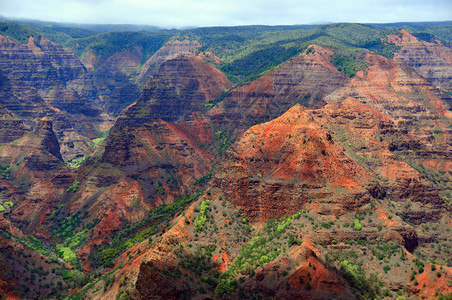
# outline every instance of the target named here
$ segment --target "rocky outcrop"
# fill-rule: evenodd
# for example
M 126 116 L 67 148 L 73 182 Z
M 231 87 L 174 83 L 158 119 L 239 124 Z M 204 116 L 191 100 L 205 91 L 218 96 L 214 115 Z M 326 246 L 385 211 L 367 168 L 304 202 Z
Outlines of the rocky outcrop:
M 25 126 L 22 121 L 16 118 L 0 104 L 0 143 L 7 143 L 19 138 L 23 136 L 27 132 L 27 128 Z
M 96 115 L 100 112 L 81 96 L 85 96 L 91 99 L 95 94 L 94 88 L 91 81 L 86 79 L 89 75 L 83 65 L 71 51 L 64 49 L 61 45 L 54 43 L 43 37 L 39 38 L 30 37 L 28 43 L 24 45 L 15 42 L 5 37 L 0 35 L 0 69 L 10 80 L 19 80 L 23 82 L 27 85 L 36 89 L 45 100 L 58 108 L 65 110 L 69 108 L 71 113 L 78 113 L 92 115 Z M 81 85 L 78 83 L 83 83 L 80 87 L 73 90 L 67 89 L 70 87 L 74 88 Z
M 313 106 L 325 96 L 343 86 L 349 80 L 330 63 L 332 51 L 326 48 L 315 46 L 311 46 L 314 50 L 308 54 L 302 53 L 271 72 L 248 84 L 234 89 L 227 94 L 223 101 L 209 110 L 206 116 L 216 129 L 232 129 L 238 131 L 243 131 L 254 125 L 266 122 L 281 115 L 294 105 L 298 103 L 308 106 Z
M 133 122 L 140 123 L 159 118 L 166 121 L 173 122 L 187 121 L 192 119 L 192 114 L 202 111 L 207 102 L 213 100 L 221 94 L 227 89 L 231 87 L 231 84 L 223 73 L 213 67 L 205 62 L 199 57 L 191 55 L 187 56 L 180 56 L 174 59 L 167 61 L 160 66 L 159 72 L 152 77 L 145 85 L 141 96 L 137 104 L 131 107 L 125 112 L 125 116 L 129 119 L 133 119 Z
M 242 209 L 247 216 L 263 220 L 288 213 L 292 214 L 304 208 L 310 207 L 309 203 L 314 200 L 317 204 L 317 211 L 328 214 L 340 214 L 349 210 L 353 210 L 368 202 L 369 197 L 362 187 L 367 185 L 370 178 L 367 171 L 347 156 L 344 148 L 332 138 L 331 134 L 316 123 L 314 117 L 300 106 L 296 105 L 280 117 L 266 123 L 252 127 L 226 152 L 224 160 L 218 168 L 214 178 L 214 185 L 223 190 L 227 198 Z
M 388 36 L 387 40 L 396 45 L 401 47 L 394 57 L 395 60 L 403 64 L 411 67 L 422 76 L 428 80 L 431 84 L 448 90 L 452 90 L 452 80 L 450 75 L 452 67 L 452 46 L 437 39 L 429 41 L 420 40 L 404 30 L 400 30 L 398 35 L 392 35 Z
M 40 121 L 37 127 L 35 128 L 34 133 L 37 137 L 41 139 L 40 145 L 51 154 L 62 161 L 63 161 L 60 151 L 60 146 L 57 139 L 53 129 L 52 121 L 48 119 L 44 118 L 40 120 Z
M 188 113 L 194 110 L 201 110 L 206 102 L 215 98 L 230 84 L 222 73 L 205 63 L 200 57 L 184 56 L 162 64 L 159 72 L 148 83 L 140 100 L 121 114 L 112 128 L 99 155 L 80 169 L 80 180 L 85 183 L 79 188 L 80 192 L 73 200 L 72 212 L 91 210 L 100 221 L 94 229 L 94 237 L 107 241 L 110 233 L 131 222 L 137 222 L 145 218 L 149 211 L 162 204 L 169 204 L 183 193 L 192 189 L 195 181 L 212 171 L 213 155 L 197 145 L 209 139 L 211 134 L 207 124 L 202 119 L 194 120 Z M 188 122 L 174 123 L 167 120 L 177 121 L 188 118 Z
M 161 64 L 168 60 L 173 59 L 182 54 L 187 54 L 191 51 L 195 50 L 201 46 L 197 41 L 184 40 L 184 41 L 174 40 L 168 42 L 161 48 L 150 58 L 146 62 L 143 66 L 137 78 L 137 83 L 142 86 L 158 71 Z
M 35 89 L 31 88 L 26 84 L 20 80 L 10 79 L 0 71 L 0 104 L 7 110 L 18 118 L 27 126 L 33 128 L 42 117 L 54 115 L 58 112 L 41 98 Z
M 99 110 L 87 101 L 94 96 L 83 92 L 78 89 L 86 83 L 80 83 L 91 79 L 85 68 L 71 52 L 43 38 L 39 39 L 31 38 L 26 46 L 20 44 L 1 36 L 0 41 L 0 104 L 21 121 L 31 130 L 35 128 L 41 118 L 46 117 L 52 119 L 55 133 L 61 147 L 61 154 L 65 161 L 69 163 L 75 159 L 81 159 L 85 156 L 93 154 L 91 139 L 96 138 L 98 132 L 107 130 L 111 124 L 106 115 L 99 115 Z M 88 97 L 83 99 L 82 95 Z
M 140 49 L 136 49 L 118 52 L 109 57 L 99 66 L 93 72 L 94 83 L 99 94 L 99 97 L 95 103 L 105 111 L 116 116 L 126 107 L 139 99 L 141 91 L 134 78 L 137 76 L 141 65 L 142 55 Z
M 18 121 L 23 123 L 28 130 L 32 130 L 39 124 L 39 120 L 45 117 L 52 119 L 53 129 L 59 142 L 61 149 L 61 153 L 65 161 L 70 161 L 75 158 L 85 157 L 86 153 L 92 154 L 93 150 L 90 146 L 91 138 L 96 138 L 96 132 L 101 130 L 105 127 L 109 128 L 108 118 L 100 117 L 95 118 L 78 114 L 76 118 L 68 113 L 55 108 L 41 98 L 35 89 L 30 87 L 22 81 L 7 78 L 0 73 L 0 103 L 9 114 L 14 114 Z M 19 124 L 13 131 L 0 130 L 9 135 L 17 130 L 22 131 L 24 127 Z M 11 123 L 9 116 L 4 122 Z
M 154 268 L 144 264 L 140 266 L 139 274 L 136 283 L 136 287 L 139 293 L 141 299 L 179 299 L 191 291 L 186 286 L 174 281 L 174 279 L 165 276 L 160 273 Z
M 157 120 L 138 127 L 113 128 L 110 135 L 106 141 L 105 150 L 102 156 L 102 162 L 106 162 L 125 170 L 130 174 L 147 174 L 154 176 L 164 169 L 177 171 L 178 176 L 182 176 L 189 181 L 181 180 L 185 184 L 208 173 L 213 156 L 204 150 L 196 146 L 196 142 L 174 124 L 160 120 Z
M 61 156 L 59 144 L 52 127 L 52 121 L 44 117 L 38 124 L 33 132 L 31 132 L 5 145 L 0 152 L 0 165 L 9 167 L 8 179 L 13 185 L 22 187 L 22 192 L 20 197 L 15 197 L 14 204 L 10 217 L 16 224 L 21 224 L 22 231 L 31 232 L 47 222 L 45 218 L 52 210 L 61 194 L 73 180 L 66 167 Z

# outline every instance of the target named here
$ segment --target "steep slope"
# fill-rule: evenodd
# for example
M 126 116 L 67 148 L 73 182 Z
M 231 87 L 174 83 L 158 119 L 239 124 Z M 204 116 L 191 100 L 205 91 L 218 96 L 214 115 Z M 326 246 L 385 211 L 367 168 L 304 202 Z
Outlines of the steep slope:
M 251 127 L 227 152 L 214 177 L 214 184 L 219 187 L 230 201 L 242 208 L 245 215 L 253 219 L 261 220 L 294 213 L 311 206 L 307 201 L 315 201 L 315 210 L 325 214 L 340 214 L 351 209 L 355 209 L 369 201 L 364 198 L 366 191 L 362 188 L 369 184 L 370 177 L 366 170 L 361 167 L 345 155 L 345 150 L 332 138 L 331 134 L 315 122 L 313 117 L 300 106 L 296 105 L 283 115 L 267 123 Z M 358 202 L 355 198 L 361 198 Z
M 12 141 L 23 136 L 27 130 L 25 126 L 22 121 L 16 118 L 7 110 L 0 103 L 0 143 L 7 143 Z
M 378 295 L 388 297 L 408 291 L 407 296 L 423 292 L 431 298 L 437 293 L 451 293 L 451 288 L 435 284 L 431 270 L 437 268 L 426 263 L 427 256 L 443 266 L 435 276 L 442 282 L 451 277 L 448 259 L 444 259 L 441 249 L 435 252 L 428 248 L 429 241 L 436 238 L 440 244 L 449 245 L 446 229 L 450 222 L 450 205 L 438 193 L 447 192 L 451 185 L 449 164 L 450 148 L 449 110 L 435 89 L 409 68 L 379 56 L 369 54 L 365 57 L 370 66 L 355 78 L 323 99 L 330 103 L 321 108 L 308 110 L 297 105 L 281 116 L 267 123 L 251 127 L 226 151 L 214 174 L 211 190 L 175 220 L 171 229 L 154 243 L 142 243 L 139 250 L 130 250 L 137 255 L 130 266 L 117 271 L 116 276 L 126 276 L 141 263 L 133 293 L 142 297 L 156 297 L 160 295 L 153 287 L 164 285 L 162 292 L 169 298 L 188 293 L 193 297 L 212 297 L 214 288 L 216 297 L 231 294 L 231 298 L 243 297 L 251 290 L 263 297 L 311 297 L 322 299 L 332 296 L 324 292 L 334 290 L 337 298 L 352 298 L 351 291 L 371 299 Z M 120 285 L 113 285 L 106 295 L 120 295 L 126 291 Z M 245 230 L 247 221 L 243 216 L 249 217 L 257 233 Z M 267 240 L 268 225 L 261 225 L 267 220 L 276 227 Z M 440 185 L 434 186 L 439 177 L 429 177 L 429 169 L 440 173 Z M 286 233 L 286 226 L 293 229 L 287 234 L 285 242 L 278 243 L 279 236 Z M 292 218 L 271 219 L 277 216 L 297 213 Z M 425 224 L 434 224 L 432 231 L 425 230 Z M 331 279 L 328 283 L 320 283 L 325 276 Z M 204 278 L 193 286 L 193 278 Z M 424 165 L 420 172 L 411 166 Z M 236 242 L 243 243 L 243 248 L 237 247 Z M 412 272 L 411 278 L 401 274 Z M 311 245 L 312 240 L 323 248 Z M 342 280 L 353 284 L 351 289 Z M 212 233 L 219 237 L 212 241 Z M 238 207 L 240 214 L 233 213 Z M 288 240 L 288 250 L 284 245 Z
M 179 298 L 202 299 L 357 299 L 434 297 L 452 292 L 450 248 L 452 169 L 451 97 L 434 86 L 410 66 L 349 45 L 377 47 L 383 32 L 360 25 L 337 24 L 323 27 L 331 34 L 311 37 L 321 39 L 329 48 L 311 45 L 302 53 L 257 80 L 234 89 L 222 73 L 204 61 L 216 57 L 204 52 L 195 57 L 190 42 L 171 42 L 147 62 L 145 76 L 151 74 L 138 101 L 122 112 L 103 143 L 94 154 L 85 136 L 94 137 L 105 117 L 82 113 L 70 114 L 70 101 L 85 101 L 80 92 L 67 86 L 80 84 L 64 72 L 54 72 L 58 85 L 42 90 L 27 84 L 26 79 L 0 76 L 0 127 L 0 135 L 7 143 L 0 145 L 0 268 L 0 294 L 22 294 L 26 298 L 72 296 L 77 299 L 175 299 Z M 92 70 L 102 98 L 98 103 L 111 113 L 137 96 L 135 79 L 144 57 L 141 47 L 122 47 L 129 42 L 130 33 L 117 34 L 118 47 L 100 40 L 84 57 L 93 57 Z M 333 57 L 356 50 L 352 63 L 361 65 L 353 78 L 346 78 L 332 63 Z M 71 142 L 74 148 L 94 155 L 80 168 L 69 170 L 63 163 L 70 154 Z M 294 45 L 267 42 L 287 38 L 291 33 L 273 32 L 261 45 L 264 54 L 283 48 L 292 53 Z M 52 46 L 33 38 L 28 48 L 37 53 Z M 48 100 L 60 96 L 69 100 L 63 110 L 52 106 Z M 228 35 L 217 42 L 231 41 L 238 44 L 241 36 Z M 345 48 L 336 48 L 338 39 L 349 42 Z M 228 28 L 210 28 L 207 32 L 227 32 Z M 211 36 L 211 46 L 215 47 L 217 36 Z M 349 37 L 351 27 L 359 30 Z
M 40 119 L 46 116 L 53 119 L 55 132 L 60 143 L 64 160 L 71 165 L 76 165 L 76 162 L 93 153 L 91 139 L 96 138 L 99 132 L 104 131 L 110 127 L 108 115 L 99 115 L 100 111 L 87 100 L 94 98 L 91 79 L 86 70 L 74 54 L 58 45 L 43 38 L 38 39 L 30 37 L 27 45 L 20 44 L 1 36 L 0 57 L 0 85 L 1 103 L 5 109 L 12 113 L 27 126 L 29 130 L 33 130 Z M 82 98 L 82 94 L 88 98 Z
M 41 118 L 46 117 L 53 119 L 54 130 L 61 146 L 61 152 L 65 161 L 71 164 L 72 161 L 82 158 L 87 154 L 92 154 L 93 150 L 90 145 L 92 144 L 90 138 L 96 138 L 96 131 L 99 131 L 109 126 L 108 121 L 103 117 L 95 118 L 84 116 L 79 114 L 73 115 L 53 107 L 42 99 L 34 88 L 30 87 L 22 81 L 8 78 L 0 73 L 0 103 L 8 112 L 8 114 L 12 114 L 25 125 L 16 128 L 15 130 L 26 128 L 27 131 L 31 131 L 38 125 Z M 4 134 L 9 134 L 14 131 L 8 131 L 7 127 L 2 127 L 0 130 Z
M 173 59 L 182 54 L 186 54 L 190 51 L 200 47 L 199 43 L 195 42 L 174 40 L 167 43 L 149 58 L 144 64 L 142 63 L 144 54 L 142 47 L 136 45 L 133 49 L 117 52 L 109 57 L 100 65 L 95 68 L 93 72 L 94 83 L 99 93 L 98 105 L 114 115 L 118 115 L 122 110 L 140 98 L 141 90 L 144 85 L 154 74 L 158 72 L 160 65 L 166 61 Z M 86 65 L 88 58 L 93 56 L 88 53 L 84 55 L 83 59 Z
M 372 64 L 367 70 L 367 74 L 352 80 L 348 85 L 325 98 L 327 102 L 343 101 L 349 97 L 353 98 L 386 115 L 387 121 L 371 136 L 353 138 L 348 143 L 359 146 L 351 148 L 359 155 L 367 157 L 381 155 L 381 161 L 387 161 L 388 154 L 403 162 L 404 168 L 400 163 L 393 165 L 389 161 L 385 171 L 375 166 L 370 166 L 374 171 L 381 172 L 381 176 L 391 178 L 394 182 L 405 181 L 405 185 L 413 180 L 406 180 L 403 169 L 411 169 L 411 177 L 421 179 L 421 174 L 432 183 L 442 196 L 450 194 L 450 167 L 447 163 L 450 159 L 451 130 L 449 126 L 452 115 L 447 105 L 442 99 L 446 95 L 442 95 L 425 80 L 409 68 L 387 59 L 369 54 L 366 59 Z M 373 139 L 380 135 L 388 142 L 387 149 L 381 149 L 377 151 L 368 149 L 368 140 Z M 432 190 L 422 184 L 419 188 L 420 193 L 416 199 L 429 199 L 433 202 L 439 201 L 437 196 L 429 194 Z M 347 136 L 353 136 L 346 127 L 339 129 Z M 337 114 L 336 107 L 328 112 L 338 116 Z M 384 150 L 387 154 L 377 154 Z M 407 165 L 416 167 L 416 171 L 411 168 Z M 353 109 L 362 110 L 355 105 Z M 346 143 L 345 139 L 341 139 Z M 437 175 L 433 176 L 437 171 Z
M 99 97 L 95 103 L 105 111 L 117 116 L 122 110 L 139 98 L 140 94 L 140 89 L 133 78 L 137 76 L 140 65 L 141 64 L 142 56 L 140 49 L 135 49 L 118 52 L 108 58 L 98 67 L 93 72 L 94 83 L 99 93 Z
M 137 81 L 140 86 L 144 85 L 149 79 L 153 75 L 157 72 L 159 68 L 162 63 L 168 60 L 173 59 L 182 54 L 186 54 L 191 51 L 195 50 L 201 46 L 197 41 L 192 42 L 188 40 L 181 41 L 177 40 L 173 40 L 168 42 L 161 48 L 150 58 L 146 62 L 143 66 L 137 78 Z
M 452 90 L 452 80 L 450 74 L 452 66 L 452 46 L 437 39 L 426 41 L 418 39 L 414 36 L 404 30 L 400 30 L 398 35 L 391 35 L 386 39 L 390 42 L 402 47 L 394 57 L 395 60 L 403 64 L 411 67 L 422 76 L 428 80 L 431 84 L 448 90 Z
M 16 222 L 22 224 L 22 229 L 29 232 L 39 228 L 45 221 L 46 214 L 52 210 L 62 193 L 70 184 L 73 180 L 68 172 L 61 155 L 58 141 L 52 129 L 52 123 L 50 120 L 43 118 L 34 131 L 6 145 L 1 149 L 0 156 L 0 162 L 2 166 L 6 166 L 8 178 L 15 186 L 21 187 L 21 196 L 19 201 L 14 205 L 11 218 Z
M 104 245 L 112 240 L 112 233 L 132 224 L 144 221 L 156 207 L 169 205 L 185 193 L 192 191 L 198 180 L 211 172 L 214 157 L 198 145 L 211 137 L 207 125 L 201 120 L 192 119 L 187 115 L 190 110 L 201 110 L 206 102 L 215 98 L 230 84 L 223 74 L 206 63 L 199 57 L 185 56 L 164 63 L 145 88 L 139 101 L 131 106 L 120 115 L 105 141 L 104 145 L 95 158 L 77 170 L 76 180 L 80 183 L 75 191 L 67 192 L 64 210 L 71 214 L 83 216 L 88 211 L 82 224 L 93 224 L 89 233 L 85 233 L 88 243 L 77 250 L 85 267 L 104 265 L 109 267 L 115 257 L 104 257 L 99 251 L 99 245 Z M 171 122 L 186 118 L 187 122 L 177 123 Z M 77 227 L 76 232 L 83 231 L 82 227 Z M 167 110 L 165 103 L 173 109 Z
M 216 130 L 225 130 L 242 131 L 252 126 L 272 119 L 279 116 L 296 103 L 311 106 L 319 102 L 322 98 L 345 84 L 349 80 L 335 68 L 330 62 L 332 51 L 326 48 L 311 45 L 310 50 L 300 54 L 288 62 L 258 79 L 246 85 L 236 88 L 229 92 L 221 102 L 208 111 L 206 116 L 213 125 Z
M 194 119 L 192 115 L 203 111 L 205 103 L 213 100 L 226 90 L 232 86 L 226 77 L 221 72 L 205 62 L 201 57 L 192 55 L 182 55 L 174 59 L 169 60 L 161 65 L 158 73 L 153 76 L 145 85 L 141 96 L 137 104 L 129 108 L 125 114 L 127 116 L 131 116 L 135 122 L 143 122 L 158 118 L 171 122 L 177 122 Z
M 63 49 L 60 45 L 43 38 L 38 39 L 31 37 L 26 45 L 19 44 L 3 36 L 0 36 L 0 68 L 10 79 L 19 80 L 36 89 L 44 100 L 56 107 L 74 113 L 76 112 L 91 116 L 99 115 L 99 111 L 83 98 L 91 99 L 95 96 L 95 92 L 86 70 L 79 60 L 75 56 L 71 51 Z

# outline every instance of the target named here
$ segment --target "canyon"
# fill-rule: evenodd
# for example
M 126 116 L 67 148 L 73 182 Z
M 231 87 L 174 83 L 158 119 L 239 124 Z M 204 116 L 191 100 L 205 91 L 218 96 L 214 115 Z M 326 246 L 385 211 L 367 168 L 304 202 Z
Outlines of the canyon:
M 105 33 L 84 38 L 69 38 L 63 45 L 39 32 L 31 34 L 20 24 L 8 23 L 0 34 L 0 288 L 1 299 L 266 299 L 417 299 L 451 295 L 452 265 L 451 255 L 452 147 L 451 43 L 434 35 L 435 29 L 450 30 L 452 24 L 432 25 L 429 34 L 416 27 L 384 29 L 356 24 L 331 24 L 309 29 L 285 27 L 279 31 L 258 27 L 197 29 L 172 32 Z M 267 65 L 265 72 L 237 75 L 244 61 L 251 63 Z M 288 58 L 281 59 L 275 45 L 299 48 Z M 88 44 L 92 41 L 104 41 L 103 46 Z

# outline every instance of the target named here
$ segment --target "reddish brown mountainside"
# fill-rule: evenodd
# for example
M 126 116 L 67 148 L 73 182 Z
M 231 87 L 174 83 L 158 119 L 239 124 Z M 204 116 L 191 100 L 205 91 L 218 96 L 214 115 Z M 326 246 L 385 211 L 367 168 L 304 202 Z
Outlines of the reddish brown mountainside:
M 351 209 L 355 209 L 367 202 L 365 198 L 358 201 L 354 198 L 362 198 L 365 193 L 364 187 L 368 184 L 371 179 L 366 170 L 346 156 L 344 148 L 333 139 L 329 132 L 323 129 L 315 122 L 314 118 L 298 104 L 283 115 L 267 123 L 251 127 L 227 152 L 215 175 L 214 184 L 222 189 L 228 199 L 243 209 L 244 213 L 254 219 L 265 220 L 272 217 L 295 213 L 305 207 L 309 207 L 308 200 L 317 200 L 317 210 L 326 214 L 340 214 Z
M 201 57 L 190 55 L 181 55 L 174 59 L 167 61 L 160 66 L 159 72 L 152 77 L 145 85 L 139 101 L 125 112 L 128 118 L 133 118 L 133 122 L 144 122 L 148 120 L 159 118 L 166 121 L 173 122 L 183 121 L 192 119 L 192 114 L 202 111 L 207 102 L 213 100 L 226 90 L 232 86 L 224 74 L 210 65 L 203 61 Z
M 145 84 L 149 78 L 157 72 L 159 68 L 162 63 L 168 60 L 173 59 L 182 54 L 186 54 L 193 50 L 198 49 L 201 45 L 196 41 L 193 42 L 188 40 L 181 41 L 177 40 L 173 40 L 168 42 L 161 48 L 150 58 L 146 62 L 143 66 L 137 79 L 138 84 L 141 86 Z
M 91 77 L 70 52 L 44 39 L 32 39 L 24 46 L 0 36 L 0 144 L 0 174 L 0 270 L 0 295 L 11 295 L 13 290 L 23 291 L 28 298 L 74 295 L 74 298 L 97 299 L 337 299 L 430 297 L 451 292 L 450 241 L 452 180 L 452 114 L 449 105 L 452 97 L 430 83 L 447 86 L 449 46 L 438 41 L 423 42 L 404 32 L 388 38 L 402 47 L 395 61 L 360 49 L 359 61 L 365 67 L 352 78 L 345 77 L 331 62 L 335 50 L 315 45 L 255 81 L 233 89 L 226 76 L 203 60 L 207 54 L 193 55 L 200 43 L 171 41 L 146 62 L 138 79 L 145 83 L 140 99 L 121 112 L 102 145 L 94 152 L 88 144 L 105 122 L 104 116 L 89 113 L 90 103 Z M 115 114 L 138 95 L 135 79 L 143 61 L 140 47 L 116 53 L 99 64 L 90 52 L 86 55 L 101 97 L 95 101 L 105 110 Z M 70 171 L 63 162 L 82 154 L 94 155 L 83 166 Z M 404 65 L 403 54 L 408 63 L 413 60 L 428 67 Z M 59 109 L 53 102 L 61 98 Z M 25 63 L 19 66 L 21 54 Z
M 404 30 L 400 30 L 399 35 L 392 35 L 387 38 L 387 40 L 401 47 L 401 48 L 394 58 L 397 61 L 403 64 L 411 67 L 430 82 L 433 86 L 438 86 L 444 89 L 451 90 L 452 86 L 451 70 L 452 68 L 452 48 L 450 44 L 447 44 L 437 39 L 432 40 L 428 42 L 418 39 Z
M 68 50 L 63 49 L 60 45 L 52 42 L 44 38 L 37 39 L 30 37 L 29 42 L 25 45 L 20 44 L 0 35 L 0 68 L 4 74 L 13 80 L 19 80 L 32 87 L 34 87 L 47 102 L 56 107 L 67 111 L 71 113 L 80 113 L 92 116 L 99 114 L 99 111 L 90 104 L 83 96 L 89 98 L 93 98 L 95 93 L 87 71 L 74 54 Z
M 71 176 L 67 173 L 67 169 L 63 162 L 58 141 L 52 129 L 52 122 L 44 118 L 39 123 L 34 131 L 13 142 L 9 143 L 1 149 L 0 156 L 0 164 L 3 166 L 10 166 L 9 175 L 17 186 L 27 186 L 25 193 L 20 197 L 14 207 L 12 218 L 15 222 L 22 223 L 23 229 L 29 232 L 38 228 L 45 220 L 46 213 L 50 212 L 63 191 L 72 181 Z
M 310 46 L 315 51 L 309 51 L 309 54 L 301 54 L 253 82 L 235 89 L 228 93 L 225 99 L 210 110 L 206 115 L 216 129 L 232 129 L 243 131 L 253 125 L 268 121 L 279 116 L 296 103 L 310 106 L 314 105 L 325 96 L 343 85 L 349 80 L 335 68 L 330 62 L 332 51 L 318 46 Z
M 95 159 L 89 162 L 78 170 L 77 180 L 83 182 L 75 194 L 69 209 L 72 214 L 88 211 L 90 217 L 87 222 L 98 219 L 98 224 L 92 229 L 92 241 L 80 251 L 81 259 L 86 259 L 96 246 L 110 240 L 110 233 L 122 228 L 127 224 L 140 221 L 153 209 L 160 205 L 170 203 L 186 191 L 191 191 L 194 181 L 211 172 L 213 156 L 197 145 L 210 140 L 210 130 L 202 119 L 178 123 L 169 122 L 191 117 L 188 112 L 200 110 L 207 101 L 214 99 L 231 85 L 225 76 L 198 57 L 190 56 L 183 56 L 163 63 L 159 71 L 147 84 L 139 101 L 121 114 L 105 142 L 104 148 Z

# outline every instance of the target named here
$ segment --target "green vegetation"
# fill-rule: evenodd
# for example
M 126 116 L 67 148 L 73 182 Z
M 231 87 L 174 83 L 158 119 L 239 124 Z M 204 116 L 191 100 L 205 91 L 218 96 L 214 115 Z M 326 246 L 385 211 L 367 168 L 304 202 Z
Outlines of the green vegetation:
M 418 268 L 418 272 L 419 274 L 424 272 L 424 263 L 417 258 L 416 257 L 413 261 L 417 267 Z
M 10 207 L 13 207 L 14 203 L 10 201 L 4 201 L 4 204 Z
M 396 243 L 378 243 L 371 251 L 374 256 L 376 256 L 378 260 L 382 260 L 385 258 L 389 259 L 396 253 L 401 249 L 400 245 Z M 402 252 L 403 254 L 404 256 L 404 252 Z
M 354 221 L 354 229 L 359 231 L 360 230 L 362 229 L 362 225 L 360 223 L 359 219 L 356 218 Z
M 275 243 L 289 227 L 294 219 L 300 218 L 301 212 L 294 215 L 268 220 L 264 228 L 258 233 L 247 243 L 242 246 L 242 248 L 230 266 L 227 272 L 223 273 L 220 277 L 218 285 L 215 291 L 216 296 L 222 297 L 221 296 L 232 293 L 236 287 L 235 275 L 239 274 L 252 276 L 256 268 L 264 265 L 274 260 L 282 251 L 281 247 L 277 247 Z M 291 241 L 298 243 L 299 241 L 294 238 Z
M 306 51 L 307 54 L 314 52 L 314 48 L 309 46 L 313 44 L 338 49 L 361 51 L 366 49 L 390 58 L 398 48 L 391 44 L 380 41 L 388 34 L 398 33 L 396 29 L 391 27 L 379 28 L 370 25 L 341 23 L 318 26 L 259 26 L 200 28 L 183 32 L 179 35 L 181 39 L 187 36 L 193 40 L 198 40 L 202 46 L 200 50 L 212 52 L 222 60 L 223 64 L 218 66 L 234 84 L 241 85 L 259 77 L 300 53 Z M 338 61 L 341 65 L 341 69 L 350 76 L 360 68 L 355 66 L 360 62 L 347 63 L 347 56 L 342 61 Z
M 73 168 L 77 168 L 84 164 L 90 157 L 86 152 L 83 157 L 77 157 L 70 160 L 65 163 L 69 166 L 68 167 L 75 169 Z
M 105 137 L 101 137 L 99 138 L 93 139 L 92 142 L 98 145 L 102 144 L 102 143 L 105 139 Z
M 2 212 L 6 210 L 4 206 L 0 204 L 0 212 Z
M 70 186 L 67 190 L 67 192 L 73 192 L 73 193 L 77 191 L 80 185 L 80 182 L 78 181 L 74 181 L 71 186 L 71 188 Z
M 132 50 L 138 47 L 142 49 L 142 59 L 141 63 L 143 63 L 153 54 L 165 44 L 168 39 L 168 35 L 164 34 L 152 34 L 148 32 L 108 32 L 77 39 L 73 39 L 69 40 L 62 45 L 69 48 L 75 52 L 79 57 L 83 57 L 87 52 L 91 51 L 105 60 L 112 55 L 118 52 L 126 50 Z
M 202 189 L 193 194 L 186 194 L 168 205 L 164 204 L 156 208 L 142 221 L 130 226 L 126 226 L 126 228 L 114 234 L 113 239 L 111 243 L 100 247 L 94 252 L 90 254 L 89 258 L 94 266 L 114 267 L 114 261 L 118 256 L 118 255 L 134 245 L 147 239 L 159 231 L 160 225 L 168 221 L 178 213 L 184 209 L 187 205 L 198 198 L 206 189 Z
M 349 54 L 350 55 L 345 55 L 336 53 L 333 57 L 331 62 L 337 67 L 339 71 L 348 77 L 354 77 L 356 74 L 355 66 L 354 62 L 355 58 L 353 55 Z
M 353 286 L 359 290 L 366 298 L 371 299 L 375 299 L 378 294 L 379 294 L 379 290 L 377 277 L 374 273 L 369 277 L 366 276 L 365 271 L 362 267 L 362 265 L 358 263 L 345 259 L 340 262 L 340 268 L 344 273 L 345 277 L 351 282 Z
M 78 260 L 76 254 L 68 247 L 64 247 L 60 245 L 57 245 L 56 248 L 57 251 L 59 256 L 63 258 L 63 260 L 67 262 L 72 265 L 76 265 L 78 262 Z
M 218 153 L 221 157 L 229 147 L 230 145 L 230 141 L 225 131 L 217 130 L 215 133 L 216 140 L 218 141 Z
M 12 166 L 13 165 L 8 166 L 4 166 L 0 165 L 0 175 L 2 179 L 9 180 L 13 179 L 10 174 L 10 173 Z
M 0 33 L 5 35 L 14 40 L 20 43 L 25 44 L 27 43 L 30 36 L 37 38 L 41 37 L 40 36 L 40 35 L 26 26 L 21 25 L 16 23 L 6 22 L 0 22 Z
M 65 240 L 69 238 L 77 238 L 77 234 L 74 235 L 74 231 L 79 228 L 81 224 L 83 219 L 84 219 L 88 216 L 88 212 L 82 213 L 84 214 L 78 213 L 73 214 L 66 217 L 57 219 L 52 229 L 52 231 L 55 237 Z M 56 216 L 58 213 L 63 206 L 57 208 Z
M 203 227 L 207 219 L 207 211 L 209 208 L 210 201 L 209 200 L 205 200 L 201 202 L 200 207 L 200 212 L 197 217 L 196 216 L 195 223 L 196 231 L 200 231 L 203 230 Z
M 164 195 L 166 193 L 165 190 L 160 182 L 157 182 L 156 184 L 157 194 L 162 195 Z
M 211 179 L 212 175 L 212 173 L 209 173 L 196 180 L 195 181 L 193 184 L 193 186 L 202 185 L 209 181 Z

